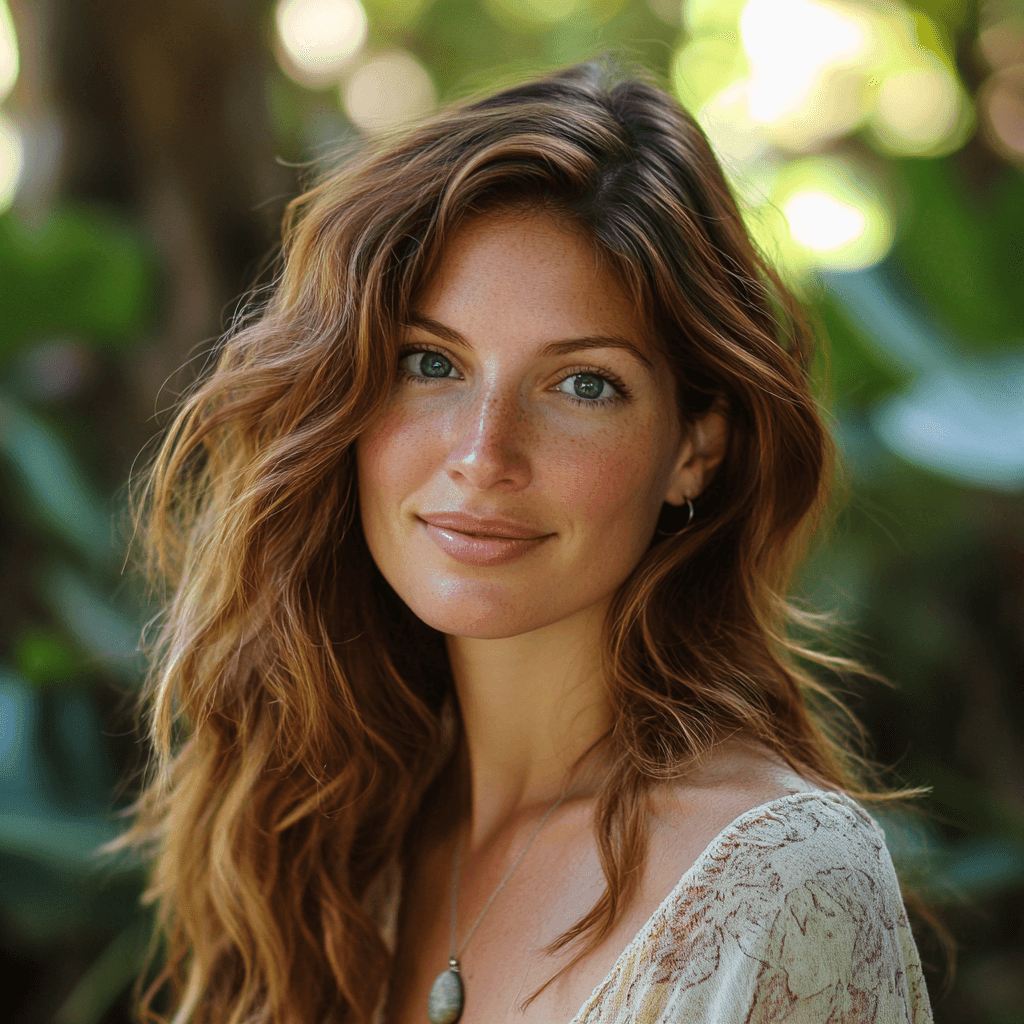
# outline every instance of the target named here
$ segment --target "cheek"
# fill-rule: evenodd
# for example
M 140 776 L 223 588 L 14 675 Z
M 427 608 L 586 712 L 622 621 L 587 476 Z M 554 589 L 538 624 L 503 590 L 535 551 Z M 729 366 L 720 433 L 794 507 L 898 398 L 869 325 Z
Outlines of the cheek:
M 358 439 L 356 452 L 360 500 L 364 511 L 379 510 L 398 504 L 419 478 L 430 469 L 432 458 L 429 440 L 434 435 L 418 420 L 403 413 L 402 407 L 396 406 L 386 412 Z
M 552 468 L 552 479 L 562 495 L 562 504 L 587 532 L 600 531 L 608 538 L 609 531 L 622 539 L 636 537 L 638 543 L 645 544 L 661 509 L 665 487 L 659 440 L 652 424 L 641 423 L 624 430 L 610 427 L 580 441 L 571 448 L 561 453 Z

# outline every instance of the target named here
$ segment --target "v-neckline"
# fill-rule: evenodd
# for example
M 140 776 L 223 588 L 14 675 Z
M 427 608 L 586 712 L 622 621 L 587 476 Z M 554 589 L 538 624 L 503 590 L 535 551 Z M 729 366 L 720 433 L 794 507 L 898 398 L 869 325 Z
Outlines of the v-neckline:
M 606 975 L 593 989 L 590 995 L 577 1012 L 564 1024 L 584 1024 L 588 1016 L 600 1002 L 605 990 L 625 968 L 630 959 L 647 940 L 694 881 L 707 867 L 733 832 L 751 819 L 761 816 L 777 807 L 813 798 L 836 800 L 849 806 L 857 806 L 846 793 L 814 788 L 790 792 L 749 809 L 724 826 L 707 845 L 619 954 Z M 393 951 L 396 946 L 398 917 L 402 893 L 401 871 L 394 864 L 396 881 L 387 896 L 383 930 L 386 942 Z M 387 1000 L 385 993 L 372 1024 L 380 1024 Z

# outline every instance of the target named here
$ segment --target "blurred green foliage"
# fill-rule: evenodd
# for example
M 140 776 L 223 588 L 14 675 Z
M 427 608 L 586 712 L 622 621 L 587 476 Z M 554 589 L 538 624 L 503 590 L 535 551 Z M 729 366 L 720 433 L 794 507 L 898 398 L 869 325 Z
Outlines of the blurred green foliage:
M 127 350 L 152 321 L 156 268 L 138 230 L 103 212 L 67 209 L 30 228 L 10 212 L 0 217 L 0 278 L 4 283 L 0 329 L 0 471 L 4 549 L 31 543 L 36 553 L 27 566 L 37 607 L 5 606 L 2 636 L 6 656 L 0 663 L 0 898 L 5 944 L 34 949 L 58 948 L 71 937 L 107 950 L 76 983 L 61 1014 L 69 1022 L 99 1021 L 139 970 L 141 870 L 129 857 L 101 857 L 99 848 L 119 833 L 111 799 L 123 772 L 106 733 L 103 693 L 113 679 L 130 686 L 138 682 L 138 606 L 119 611 L 112 597 L 123 556 L 123 538 L 116 535 L 111 506 L 76 455 L 77 439 L 18 394 L 18 357 L 51 336 L 70 336 L 98 349 Z M 53 1001 L 46 985 L 28 1013 L 39 1014 Z M 8 579 L 6 588 L 22 599 L 25 592 Z M 130 939 L 131 957 L 114 955 Z
M 1016 415 L 1024 386 L 1024 176 L 973 138 L 958 152 L 935 158 L 886 158 L 885 165 L 899 202 L 896 243 L 883 265 L 856 273 L 823 275 L 809 286 L 809 301 L 831 344 L 831 403 L 849 477 L 849 500 L 829 541 L 813 556 L 800 586 L 809 604 L 837 609 L 843 639 L 896 684 L 861 688 L 852 698 L 895 782 L 934 786 L 928 820 L 882 816 L 896 861 L 946 912 L 964 947 L 960 976 L 948 998 L 939 1001 L 939 974 L 929 974 L 938 1021 L 1011 1022 L 1023 1019 L 1024 787 L 1021 782 L 1024 723 L 1016 696 L 1024 666 L 1024 470 L 981 442 Z M 128 408 L 127 385 L 152 336 L 160 337 L 162 284 L 167 272 L 153 228 L 132 196 L 89 204 L 62 199 L 41 219 L 14 209 L 0 216 L 0 751 L 0 939 L 20 980 L 13 1020 L 88 1024 L 125 1019 L 125 989 L 139 968 L 149 926 L 138 906 L 144 872 L 130 857 L 98 857 L 96 848 L 117 834 L 136 742 L 126 710 L 142 669 L 136 646 L 145 602 L 120 576 L 126 540 L 119 530 L 128 460 L 108 453 L 112 405 Z M 616 47 L 664 76 L 682 29 L 654 14 L 672 6 L 635 0 L 600 0 L 562 22 L 544 23 L 509 1 L 366 0 L 370 48 L 407 47 L 427 66 L 442 99 Z M 307 92 L 270 67 L 264 92 L 280 156 L 305 162 L 357 136 L 332 91 Z M 957 0 L 921 2 L 942 37 L 934 46 L 971 63 L 978 11 Z M 979 438 L 937 437 L 956 457 L 945 466 L 909 458 L 901 427 L 932 414 L 939 434 L 975 417 Z M 233 296 L 250 283 L 253 267 L 246 263 L 223 287 Z M 72 382 L 57 391 L 46 385 L 56 365 Z M 123 411 L 139 439 L 146 437 L 137 413 Z
M 107 213 L 84 209 L 66 208 L 57 210 L 42 223 L 27 224 L 15 216 L 0 217 L 0 276 L 6 292 L 16 301 L 5 302 L 0 331 L 0 356 L 7 356 L 44 336 L 66 333 L 81 337 L 98 347 L 126 347 L 137 338 L 146 312 L 151 308 L 155 282 L 138 228 Z
M 1007 169 L 980 191 L 964 180 L 960 160 L 902 161 L 899 166 L 900 193 L 907 201 L 893 260 L 911 283 L 922 304 L 962 340 L 964 355 L 987 350 L 1019 349 L 1024 330 L 1024 247 L 1021 243 L 1021 227 L 1024 223 L 1024 193 L 1019 172 Z

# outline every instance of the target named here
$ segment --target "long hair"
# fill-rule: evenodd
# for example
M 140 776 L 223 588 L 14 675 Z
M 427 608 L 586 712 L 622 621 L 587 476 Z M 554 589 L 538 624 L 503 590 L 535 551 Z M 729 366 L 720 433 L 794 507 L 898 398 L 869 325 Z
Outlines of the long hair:
M 168 994 L 173 1022 L 279 1024 L 369 1021 L 390 973 L 390 954 L 364 904 L 369 885 L 400 850 L 439 770 L 443 706 L 453 687 L 442 636 L 415 618 L 377 571 L 360 530 L 353 444 L 386 404 L 395 380 L 404 324 L 452 235 L 467 218 L 502 207 L 532 207 L 569 222 L 617 274 L 672 365 L 683 424 L 718 402 L 727 412 L 732 432 L 727 456 L 686 531 L 676 509 L 666 508 L 647 553 L 615 596 L 605 627 L 604 666 L 615 723 L 606 743 L 611 770 L 598 797 L 594 824 L 606 885 L 602 897 L 551 949 L 574 945 L 580 955 L 606 936 L 632 894 L 646 850 L 645 792 L 655 781 L 682 777 L 719 740 L 737 732 L 756 738 L 801 773 L 869 802 L 901 797 L 872 783 L 869 762 L 854 750 L 851 715 L 810 669 L 845 664 L 798 645 L 794 631 L 816 626 L 813 616 L 787 603 L 791 576 L 827 505 L 834 451 L 810 384 L 813 334 L 794 299 L 752 246 L 729 188 L 699 126 L 668 94 L 638 76 L 620 79 L 589 63 L 447 110 L 340 163 L 287 208 L 279 276 L 261 304 L 222 339 L 214 367 L 185 397 L 147 476 L 137 511 L 148 571 L 165 598 L 150 632 L 151 671 L 143 702 L 154 759 L 129 840 L 148 846 L 155 864 L 147 898 L 157 903 L 164 944 L 161 966 L 140 1004 L 152 1018 L 155 993 Z

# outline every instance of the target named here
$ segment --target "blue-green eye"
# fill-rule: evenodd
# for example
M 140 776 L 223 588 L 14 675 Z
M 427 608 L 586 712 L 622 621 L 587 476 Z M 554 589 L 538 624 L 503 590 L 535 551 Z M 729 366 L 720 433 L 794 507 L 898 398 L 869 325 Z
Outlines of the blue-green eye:
M 439 353 L 432 351 L 420 351 L 407 354 L 401 359 L 400 366 L 409 376 L 431 378 L 443 378 L 451 376 L 454 372 L 454 367 L 448 359 Z
M 590 373 L 577 373 L 568 377 L 559 384 L 557 389 L 563 392 L 584 400 L 597 401 L 615 397 L 618 393 L 609 381 L 599 375 Z

